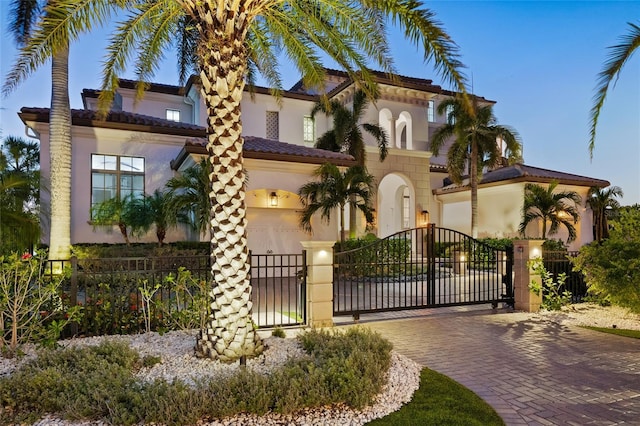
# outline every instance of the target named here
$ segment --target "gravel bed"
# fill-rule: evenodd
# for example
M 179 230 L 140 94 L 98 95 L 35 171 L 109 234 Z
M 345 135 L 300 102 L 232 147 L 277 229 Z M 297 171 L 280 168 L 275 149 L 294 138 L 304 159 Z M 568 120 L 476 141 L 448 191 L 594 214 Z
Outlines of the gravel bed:
M 391 365 L 388 375 L 388 382 L 374 404 L 361 410 L 355 410 L 345 406 L 336 406 L 305 410 L 294 415 L 285 415 L 272 413 L 262 416 L 244 414 L 206 423 L 201 421 L 200 425 L 223 426 L 244 425 L 361 425 L 397 410 L 405 403 L 409 401 L 419 386 L 420 365 L 392 351 Z M 157 378 L 163 378 L 170 381 L 177 377 L 188 383 L 197 378 L 208 377 L 224 377 L 232 374 L 240 368 L 239 363 L 225 364 L 207 359 L 196 358 L 193 354 L 196 332 L 170 332 L 162 335 L 151 333 L 129 336 L 115 336 L 74 339 L 62 342 L 65 347 L 97 345 L 101 340 L 108 339 L 126 342 L 142 356 L 160 356 L 161 362 L 150 368 L 143 368 L 136 375 L 144 380 L 153 380 Z M 264 341 L 267 347 L 264 353 L 256 358 L 247 360 L 247 368 L 260 373 L 266 373 L 284 364 L 288 358 L 304 354 L 296 339 L 265 337 Z M 39 426 L 50 425 L 107 425 L 102 422 L 68 422 L 52 416 L 48 416 L 34 424 Z M 1 360 L 0 365 L 0 375 L 9 374 L 19 364 L 12 360 Z M 33 357 L 33 348 L 26 347 L 28 355 L 20 361 Z
M 419 385 L 420 365 L 392 351 L 392 361 L 387 384 L 373 405 L 362 410 L 339 406 L 310 409 L 291 415 L 269 414 L 261 417 L 246 414 L 207 423 L 202 422 L 198 425 L 224 426 L 247 425 L 361 425 L 397 410 L 410 399 Z M 160 356 L 161 362 L 150 368 L 144 368 L 137 373 L 142 380 L 151 380 L 162 377 L 169 381 L 176 377 L 188 382 L 201 377 L 220 377 L 232 374 L 240 368 L 238 363 L 224 364 L 206 359 L 200 359 L 193 356 L 196 332 L 170 332 L 163 335 L 155 333 L 127 336 L 92 337 L 63 341 L 63 346 L 76 346 L 95 345 L 105 338 L 126 342 L 143 356 Z M 504 315 L 513 315 L 515 320 L 527 319 L 548 321 L 568 326 L 579 326 L 616 327 L 622 329 L 640 330 L 640 316 L 616 307 L 602 307 L 596 304 L 584 303 L 569 306 L 560 311 L 544 311 L 537 313 L 516 312 Z M 284 339 L 269 337 L 265 333 L 264 338 L 267 348 L 261 356 L 247 361 L 247 368 L 265 373 L 283 364 L 288 358 L 300 355 L 302 351 L 295 338 Z M 25 346 L 26 356 L 19 361 L 12 359 L 0 359 L 0 376 L 9 374 L 21 363 L 35 355 L 34 347 Z M 107 425 L 100 422 L 68 422 L 49 416 L 40 420 L 36 425 Z

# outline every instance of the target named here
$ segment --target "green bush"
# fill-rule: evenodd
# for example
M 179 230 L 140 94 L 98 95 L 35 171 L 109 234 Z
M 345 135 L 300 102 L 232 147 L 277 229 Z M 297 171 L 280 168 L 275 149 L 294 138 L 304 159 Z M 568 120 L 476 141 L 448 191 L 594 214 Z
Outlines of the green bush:
M 393 275 L 404 269 L 400 264 L 405 262 L 411 257 L 411 238 L 397 238 L 379 239 L 369 233 L 365 238 L 348 240 L 343 243 L 337 243 L 334 247 L 335 252 L 339 253 L 337 257 L 339 264 L 338 274 L 354 277 L 379 277 Z
M 308 355 L 289 360 L 284 366 L 265 376 L 242 368 L 239 373 L 226 378 L 204 379 L 190 386 L 178 380 L 169 383 L 161 379 L 150 383 L 136 379 L 134 374 L 140 366 L 153 364 L 157 359 L 148 358 L 141 360 L 137 353 L 122 343 L 104 342 L 100 346 L 41 352 L 37 358 L 27 363 L 9 376 L 0 379 L 0 412 L 4 423 L 34 422 L 48 412 L 73 420 L 100 420 L 115 424 L 130 425 L 140 423 L 151 423 L 173 425 L 194 424 L 202 418 L 219 418 L 245 412 L 261 415 L 269 411 L 289 413 L 306 408 L 342 403 L 358 408 L 370 404 L 382 389 L 390 363 L 391 344 L 377 334 L 365 329 L 353 328 L 343 333 L 313 330 L 298 337 Z
M 74 244 L 72 248 L 72 254 L 81 259 L 113 258 L 130 257 L 154 257 L 189 256 L 206 255 L 210 254 L 210 242 L 197 242 L 187 241 L 181 242 L 167 243 L 160 247 L 155 243 L 132 243 L 128 246 L 124 244 Z
M 589 293 L 593 296 L 610 300 L 612 304 L 627 308 L 633 312 L 640 313 L 640 211 L 631 209 L 620 212 L 617 220 L 613 221 L 609 238 L 599 242 L 594 242 L 581 248 L 577 257 L 572 260 L 575 270 L 583 273 L 587 284 Z
M 81 308 L 69 306 L 68 299 L 62 297 L 62 287 L 63 274 L 46 274 L 46 252 L 39 252 L 36 256 L 25 254 L 21 256 L 14 254 L 7 256 L 0 256 L 0 349 L 5 357 L 14 355 L 19 345 L 30 342 L 45 346 L 55 345 L 65 325 L 81 317 Z
M 542 308 L 552 311 L 561 309 L 562 307 L 570 304 L 572 299 L 572 295 L 570 291 L 564 289 L 567 277 L 566 273 L 558 273 L 557 282 L 554 279 L 553 274 L 546 269 L 541 259 L 536 259 L 531 261 L 531 267 L 534 273 L 541 275 L 541 283 L 533 281 L 529 284 L 529 288 L 535 293 L 539 295 L 542 290 Z

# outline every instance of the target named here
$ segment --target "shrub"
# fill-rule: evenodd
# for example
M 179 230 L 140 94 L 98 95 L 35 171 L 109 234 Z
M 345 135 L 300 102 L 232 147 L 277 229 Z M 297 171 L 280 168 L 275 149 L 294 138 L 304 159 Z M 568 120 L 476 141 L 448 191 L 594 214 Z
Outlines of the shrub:
M 572 295 L 570 291 L 564 289 L 567 276 L 565 272 L 558 274 L 557 282 L 554 282 L 553 274 L 545 269 L 542 259 L 536 259 L 530 262 L 533 272 L 541 276 L 541 284 L 534 281 L 530 283 L 529 287 L 534 293 L 539 294 L 541 290 L 543 296 L 542 303 L 542 307 L 547 310 L 560 310 L 562 307 L 570 304 Z
M 272 334 L 273 337 L 281 338 L 285 338 L 286 336 L 286 334 L 283 328 L 278 326 L 273 329 Z
M 8 256 L 0 256 L 0 348 L 4 355 L 13 355 L 20 344 L 32 342 L 45 346 L 52 345 L 57 341 L 64 326 L 80 317 L 81 311 L 79 307 L 69 307 L 62 295 L 61 283 L 63 278 L 62 274 L 54 275 L 48 275 L 44 274 L 46 258 L 46 253 L 40 251 L 35 257 L 28 254 L 19 257 L 16 253 Z
M 572 260 L 575 270 L 583 273 L 588 287 L 589 293 L 596 297 L 610 300 L 613 304 L 627 308 L 633 312 L 640 314 L 640 211 L 631 209 L 620 212 L 619 218 L 613 222 L 609 238 L 598 243 L 594 242 L 581 248 L 577 257 Z
M 27 363 L 11 375 L 0 380 L 0 413 L 5 422 L 34 422 L 47 412 L 69 419 L 102 420 L 112 424 L 130 425 L 140 423 L 150 423 L 172 425 L 195 424 L 202 418 L 220 418 L 244 412 L 261 415 L 269 411 L 289 413 L 305 408 L 344 403 L 353 407 L 361 407 L 372 402 L 385 383 L 390 361 L 391 344 L 377 334 L 365 329 L 354 328 L 342 333 L 313 330 L 298 337 L 308 355 L 290 361 L 267 376 L 243 369 L 237 374 L 224 378 L 204 379 L 190 386 L 178 380 L 169 383 L 161 379 L 150 383 L 136 380 L 134 373 L 142 364 L 152 364 L 156 359 L 140 359 L 138 354 L 123 344 L 106 341 L 99 346 L 40 352 L 38 358 Z

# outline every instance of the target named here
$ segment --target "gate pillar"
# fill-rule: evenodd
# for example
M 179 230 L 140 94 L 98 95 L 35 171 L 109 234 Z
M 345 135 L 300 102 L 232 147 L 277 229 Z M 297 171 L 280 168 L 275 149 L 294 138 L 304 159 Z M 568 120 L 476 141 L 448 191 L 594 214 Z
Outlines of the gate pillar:
M 539 312 L 542 301 L 542 293 L 536 294 L 529 289 L 529 284 L 533 281 L 539 284 L 541 283 L 541 275 L 534 273 L 530 265 L 531 260 L 542 257 L 542 244 L 545 240 L 516 240 L 513 242 L 514 248 L 514 287 L 515 309 L 527 312 Z
M 301 243 L 306 251 L 307 273 L 307 323 L 312 327 L 329 327 L 333 325 L 333 247 L 336 241 L 302 241 Z

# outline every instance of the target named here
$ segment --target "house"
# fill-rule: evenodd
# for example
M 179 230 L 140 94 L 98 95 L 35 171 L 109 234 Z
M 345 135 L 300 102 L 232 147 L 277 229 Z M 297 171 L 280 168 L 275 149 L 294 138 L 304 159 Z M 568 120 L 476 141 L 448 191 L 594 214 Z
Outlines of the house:
M 82 93 L 84 109 L 72 111 L 72 185 L 71 242 L 122 242 L 118 231 L 108 234 L 91 226 L 90 207 L 106 198 L 132 193 L 151 193 L 204 155 L 206 113 L 196 77 L 191 77 L 185 86 L 150 84 L 145 98 L 135 102 L 135 81 L 121 80 L 111 111 L 105 120 L 95 119 L 99 91 L 86 89 Z M 243 125 L 245 166 L 249 177 L 246 190 L 249 248 L 257 253 L 286 253 L 300 251 L 300 240 L 336 240 L 338 236 L 337 217 L 327 224 L 314 220 L 314 235 L 308 236 L 298 227 L 298 211 L 302 208 L 297 195 L 298 188 L 311 179 L 315 168 L 329 160 L 345 168 L 356 163 L 349 155 L 313 149 L 315 139 L 331 127 L 331 118 L 322 115 L 310 116 L 311 109 L 319 99 L 317 94 L 298 83 L 276 100 L 267 88 L 257 87 L 247 92 L 241 104 Z M 468 232 L 470 218 L 468 186 L 444 186 L 446 148 L 435 158 L 429 150 L 429 139 L 446 118 L 437 114 L 438 102 L 455 95 L 426 79 L 375 73 L 381 97 L 366 110 L 363 121 L 378 124 L 386 130 L 390 142 L 389 155 L 383 163 L 378 161 L 377 149 L 372 140 L 367 140 L 367 168 L 377 181 L 375 234 L 383 237 L 430 222 Z M 522 202 L 522 189 L 525 182 L 550 182 L 553 177 L 585 194 L 590 186 L 608 186 L 606 181 L 570 175 L 521 165 L 488 172 L 481 183 L 479 194 L 481 236 L 516 236 Z M 41 141 L 41 174 L 45 180 L 50 172 L 49 158 L 48 109 L 23 107 L 18 115 Z M 344 71 L 326 70 L 328 96 L 346 104 L 351 102 L 356 87 Z M 590 215 L 583 205 L 578 245 L 590 241 Z M 204 237 L 190 234 L 186 228 L 170 230 L 166 241 Z M 358 223 L 358 233 L 364 233 L 364 223 Z M 150 232 L 142 241 L 155 241 Z M 45 193 L 42 202 L 45 207 L 49 201 Z M 484 104 L 494 102 L 479 97 Z

